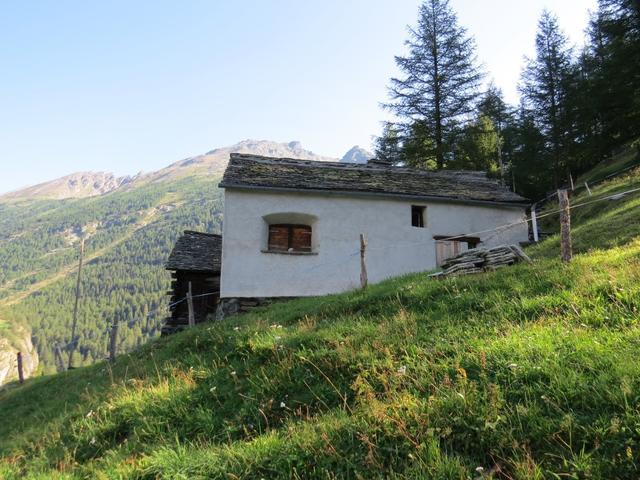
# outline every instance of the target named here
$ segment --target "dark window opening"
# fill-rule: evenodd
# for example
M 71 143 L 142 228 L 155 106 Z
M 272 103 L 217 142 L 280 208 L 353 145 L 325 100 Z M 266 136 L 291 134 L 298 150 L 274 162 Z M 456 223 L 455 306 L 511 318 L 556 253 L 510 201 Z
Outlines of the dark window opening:
M 424 228 L 426 223 L 425 220 L 426 206 L 420 206 L 412 205 L 411 208 L 412 222 L 412 226 L 415 227 Z
M 278 225 L 269 225 L 268 248 L 269 251 L 280 252 L 311 252 L 311 238 L 312 230 L 310 226 L 302 225 L 278 224 Z

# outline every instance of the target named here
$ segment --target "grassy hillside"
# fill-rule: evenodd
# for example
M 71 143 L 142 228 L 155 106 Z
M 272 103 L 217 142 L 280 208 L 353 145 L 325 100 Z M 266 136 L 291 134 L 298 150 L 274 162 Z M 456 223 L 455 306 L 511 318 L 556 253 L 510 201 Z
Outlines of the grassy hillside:
M 574 211 L 574 237 L 578 254 L 569 266 L 559 262 L 555 236 L 530 250 L 536 262 L 481 275 L 436 281 L 418 273 L 351 293 L 289 302 L 221 322 L 206 324 L 170 338 L 156 340 L 110 365 L 104 363 L 54 376 L 31 379 L 27 384 L 0 392 L 0 477 L 7 478 L 380 478 L 415 479 L 518 478 L 637 478 L 640 474 L 640 323 L 640 224 L 637 219 L 640 195 L 636 193 L 617 201 L 598 202 Z M 638 181 L 638 173 L 600 186 L 594 193 L 598 197 Z
M 576 184 L 580 186 L 586 182 L 593 183 L 617 174 L 617 172 L 623 171 L 634 167 L 640 165 L 640 139 L 638 139 L 625 146 L 607 160 L 599 164 L 577 179 Z
M 0 314 L 6 325 L 20 323 L 30 326 L 44 372 L 54 372 L 54 345 L 68 346 L 75 289 L 75 273 L 80 235 L 87 236 L 82 300 L 79 311 L 79 353 L 76 357 L 76 365 L 89 365 L 104 358 L 107 344 L 107 327 L 116 319 L 120 321 L 120 350 L 127 351 L 138 346 L 157 335 L 165 316 L 166 294 L 171 279 L 162 267 L 177 237 L 186 228 L 217 232 L 221 224 L 221 194 L 217 187 L 219 178 L 191 177 L 179 180 L 145 184 L 133 190 L 118 191 L 102 196 L 84 199 L 23 201 L 0 203 Z

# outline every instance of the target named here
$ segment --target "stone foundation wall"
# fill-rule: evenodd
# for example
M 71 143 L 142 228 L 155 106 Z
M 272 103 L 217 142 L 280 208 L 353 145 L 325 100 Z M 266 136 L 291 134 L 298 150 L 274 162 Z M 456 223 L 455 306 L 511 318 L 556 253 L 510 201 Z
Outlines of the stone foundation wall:
M 220 299 L 215 316 L 216 320 L 221 320 L 230 316 L 250 312 L 256 308 L 265 306 L 275 302 L 291 300 L 296 297 L 273 297 L 269 298 L 247 297 L 241 298 L 224 298 Z

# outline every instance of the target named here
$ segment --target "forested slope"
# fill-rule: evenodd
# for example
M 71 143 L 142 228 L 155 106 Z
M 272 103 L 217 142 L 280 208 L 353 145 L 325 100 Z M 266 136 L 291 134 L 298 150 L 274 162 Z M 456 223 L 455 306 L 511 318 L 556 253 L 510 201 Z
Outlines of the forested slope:
M 178 235 L 185 229 L 220 232 L 222 206 L 217 177 L 189 177 L 183 179 L 146 184 L 133 189 L 85 199 L 24 201 L 0 204 L 0 264 L 5 266 L 0 273 L 0 317 L 9 323 L 22 323 L 30 326 L 44 372 L 53 372 L 55 367 L 53 349 L 57 343 L 64 350 L 69 343 L 80 235 L 86 237 L 85 258 L 82 280 L 82 297 L 79 310 L 79 332 L 77 364 L 85 365 L 104 358 L 107 344 L 107 329 L 114 320 L 120 320 L 119 348 L 123 352 L 140 345 L 158 333 L 166 311 L 166 295 L 170 282 L 163 265 Z

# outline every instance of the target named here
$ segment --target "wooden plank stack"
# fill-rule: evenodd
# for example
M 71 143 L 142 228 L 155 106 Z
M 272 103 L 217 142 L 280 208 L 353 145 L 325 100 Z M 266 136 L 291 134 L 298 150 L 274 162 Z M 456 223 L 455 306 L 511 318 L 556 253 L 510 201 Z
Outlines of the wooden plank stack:
M 433 277 L 453 276 L 479 273 L 487 271 L 491 271 L 523 261 L 531 264 L 531 260 L 518 245 L 504 245 L 487 249 L 478 248 L 469 250 L 461 254 L 446 260 L 442 266 L 442 271 L 431 275 Z

